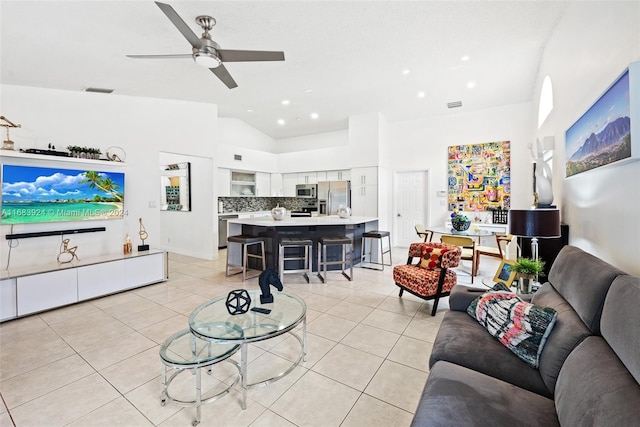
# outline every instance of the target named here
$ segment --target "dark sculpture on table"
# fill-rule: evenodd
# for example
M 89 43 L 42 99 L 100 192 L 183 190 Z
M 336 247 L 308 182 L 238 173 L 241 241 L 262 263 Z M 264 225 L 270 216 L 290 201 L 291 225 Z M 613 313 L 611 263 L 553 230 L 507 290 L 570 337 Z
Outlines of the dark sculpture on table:
M 259 285 L 261 289 L 260 301 L 262 304 L 273 303 L 274 299 L 271 293 L 270 289 L 270 285 L 272 285 L 279 291 L 283 291 L 283 286 L 278 274 L 275 270 L 270 269 L 266 269 L 260 274 L 259 279 Z
M 238 289 L 230 292 L 229 293 L 226 300 L 226 307 L 228 312 L 232 315 L 243 314 L 248 312 L 251 303 L 251 299 L 249 294 L 247 290 L 243 289 Z

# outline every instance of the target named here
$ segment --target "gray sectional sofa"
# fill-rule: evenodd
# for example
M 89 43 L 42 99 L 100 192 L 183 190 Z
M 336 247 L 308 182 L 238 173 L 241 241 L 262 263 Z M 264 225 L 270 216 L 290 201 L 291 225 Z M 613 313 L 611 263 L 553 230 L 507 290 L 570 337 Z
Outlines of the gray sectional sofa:
M 529 366 L 493 337 L 466 310 L 470 302 L 484 291 L 458 285 L 453 288 L 450 298 L 450 311 L 446 313 L 434 344 L 430 360 L 430 374 L 413 420 L 412 426 L 617 426 L 640 426 L 640 279 L 629 275 L 576 247 L 565 246 L 551 267 L 548 280 L 533 296 L 532 303 L 554 308 L 559 314 L 542 350 L 538 370 Z

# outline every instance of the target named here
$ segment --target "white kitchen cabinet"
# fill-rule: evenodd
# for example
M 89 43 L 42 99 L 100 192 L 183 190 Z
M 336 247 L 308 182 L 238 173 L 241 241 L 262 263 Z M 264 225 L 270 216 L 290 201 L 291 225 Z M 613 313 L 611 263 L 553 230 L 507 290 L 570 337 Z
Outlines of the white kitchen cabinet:
M 296 186 L 298 183 L 298 173 L 284 173 L 283 176 L 283 188 L 285 197 L 296 197 Z
M 110 262 L 95 264 L 77 268 L 78 274 L 78 300 L 81 301 L 117 292 L 127 287 L 124 285 L 125 279 L 124 263 L 119 261 Z
M 351 179 L 352 187 L 355 186 L 378 185 L 378 174 L 377 167 L 365 167 L 363 168 L 355 168 L 351 169 Z
M 283 179 L 283 175 L 279 173 L 273 173 L 270 175 L 271 181 L 271 196 L 284 196 Z
M 366 186 L 362 186 L 352 187 L 351 192 L 351 203 L 352 215 L 357 216 L 378 217 L 378 187 L 373 185 L 368 185 Z
M 0 321 L 9 320 L 17 317 L 16 296 L 16 278 L 0 280 Z
M 316 172 L 303 172 L 297 174 L 298 178 L 297 183 L 300 184 L 316 184 L 318 181 Z
M 256 188 L 256 196 L 265 197 L 269 197 L 271 194 L 271 178 L 270 173 L 260 172 L 256 172 L 255 176 Z
M 365 168 L 355 168 L 351 170 L 351 201 L 352 215 L 359 216 L 367 216 L 378 217 L 378 174 L 377 167 L 367 167 Z
M 231 170 L 224 168 L 218 168 L 218 186 L 217 184 L 218 192 L 218 197 L 229 197 L 231 190 Z
M 326 180 L 329 181 L 335 181 L 350 180 L 351 175 L 350 170 L 333 170 L 329 171 L 326 171 Z
M 317 171 L 316 174 L 316 183 L 329 180 L 327 178 L 327 171 Z
M 256 196 L 256 172 L 236 171 L 231 171 L 231 196 Z
M 73 268 L 63 269 L 65 270 L 54 271 L 26 276 L 18 277 L 16 281 L 17 315 L 20 316 L 37 312 L 52 308 L 74 303 L 78 301 L 77 278 L 77 269 Z

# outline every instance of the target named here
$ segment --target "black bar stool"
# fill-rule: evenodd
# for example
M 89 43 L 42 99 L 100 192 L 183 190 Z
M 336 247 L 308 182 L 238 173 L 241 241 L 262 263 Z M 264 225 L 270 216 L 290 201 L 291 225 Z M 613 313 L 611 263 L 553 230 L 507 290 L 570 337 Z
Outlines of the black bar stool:
M 263 237 L 258 237 L 242 235 L 236 236 L 229 236 L 227 240 L 228 244 L 226 259 L 226 277 L 242 273 L 243 277 L 243 281 L 254 278 L 259 276 L 260 273 L 266 269 L 264 240 Z M 238 265 L 229 262 L 230 243 L 236 243 L 241 245 L 242 255 L 241 253 L 242 264 Z M 249 258 L 261 259 L 262 268 L 258 274 L 248 277 L 246 275 L 249 265 L 248 267 Z M 249 253 L 249 247 L 253 245 L 260 245 L 260 254 L 255 254 Z M 232 270 L 236 269 L 240 269 L 240 271 L 230 273 L 230 267 Z
M 283 237 L 279 243 L 279 266 L 278 270 L 280 280 L 282 283 L 284 274 L 297 273 L 303 273 L 303 274 L 308 284 L 311 271 L 311 250 L 313 243 L 310 239 L 295 237 Z M 286 269 L 286 261 L 304 261 L 303 268 L 290 269 Z M 286 249 L 295 249 L 295 254 L 290 253 L 286 254 Z M 304 256 L 300 256 L 299 253 L 300 248 L 304 248 Z
M 323 283 L 326 281 L 327 271 L 327 265 L 341 265 L 342 271 L 342 275 L 346 277 L 349 281 L 352 281 L 353 275 L 353 243 L 350 237 L 344 236 L 332 236 L 330 237 L 320 237 L 318 241 L 318 261 L 317 265 L 318 271 L 317 275 Z M 336 246 L 340 244 L 342 251 L 342 256 L 340 260 L 332 261 L 328 261 L 327 256 L 327 246 Z M 348 263 L 350 270 L 349 275 L 345 272 Z M 324 269 L 324 276 L 323 278 L 322 271 Z M 349 251 L 347 253 L 347 247 L 349 247 Z
M 391 245 L 390 232 L 386 231 L 374 230 L 362 234 L 362 246 L 361 267 L 364 268 L 373 269 L 383 271 L 385 265 L 391 266 L 392 262 Z M 370 241 L 370 248 L 369 252 L 366 252 L 366 243 L 368 239 L 376 239 L 379 241 L 380 251 L 380 262 L 374 261 L 372 259 L 373 245 L 373 241 Z M 380 265 L 382 268 L 377 268 L 365 266 L 365 259 L 368 254 L 369 258 L 368 264 L 373 264 Z M 385 251 L 383 247 L 383 238 L 388 238 L 388 249 Z M 389 264 L 384 263 L 384 255 L 389 252 Z

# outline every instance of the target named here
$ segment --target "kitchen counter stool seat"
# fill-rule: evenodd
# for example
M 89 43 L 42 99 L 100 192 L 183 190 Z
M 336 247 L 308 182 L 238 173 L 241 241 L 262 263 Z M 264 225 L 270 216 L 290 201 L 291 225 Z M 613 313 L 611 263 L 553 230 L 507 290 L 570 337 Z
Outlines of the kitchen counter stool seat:
M 390 233 L 389 231 L 375 230 L 373 231 L 369 231 L 362 234 L 362 241 L 361 248 L 362 246 L 361 267 L 371 269 L 379 270 L 383 271 L 385 265 L 392 266 L 391 242 Z M 380 256 L 380 262 L 372 260 L 373 245 L 373 241 L 370 242 L 369 248 L 369 252 L 366 252 L 366 243 L 368 239 L 375 239 L 379 242 Z M 383 242 L 383 238 L 387 238 L 388 242 L 388 249 L 384 251 Z M 389 255 L 389 262 L 388 264 L 384 262 L 384 255 L 388 253 Z M 373 264 L 380 265 L 381 268 L 367 266 L 366 264 Z M 366 260 L 368 254 L 369 261 Z
M 327 271 L 327 265 L 340 265 L 342 275 L 352 282 L 353 278 L 353 243 L 352 239 L 346 236 L 328 236 L 319 238 L 317 246 L 318 251 L 317 274 L 323 283 L 326 283 Z M 341 259 L 333 261 L 328 261 L 327 254 L 327 248 L 330 246 L 337 246 L 337 245 L 341 246 L 342 254 Z M 347 264 L 349 267 L 349 274 L 346 273 Z M 347 252 L 347 246 L 349 249 Z
M 303 274 L 308 284 L 311 273 L 311 251 L 313 243 L 311 239 L 296 237 L 283 237 L 279 243 L 279 266 L 278 271 L 280 280 L 282 283 L 284 274 L 297 273 L 303 273 Z M 303 261 L 303 268 L 290 269 L 286 269 L 286 261 Z M 300 256 L 299 253 L 300 248 L 304 248 L 304 256 Z M 285 252 L 290 248 L 289 255 Z M 296 253 L 291 253 L 294 249 Z
M 242 273 L 243 277 L 243 281 L 257 277 L 266 269 L 265 247 L 264 238 L 244 235 L 239 235 L 235 236 L 229 236 L 227 240 L 228 244 L 226 259 L 226 277 Z M 230 246 L 232 243 L 241 245 L 242 251 L 241 255 L 242 263 L 240 266 L 229 262 L 229 258 Z M 252 258 L 261 260 L 262 267 L 257 274 L 247 277 L 247 270 L 249 270 L 249 259 Z M 249 252 L 250 247 L 254 245 L 259 245 L 259 254 L 254 254 Z

